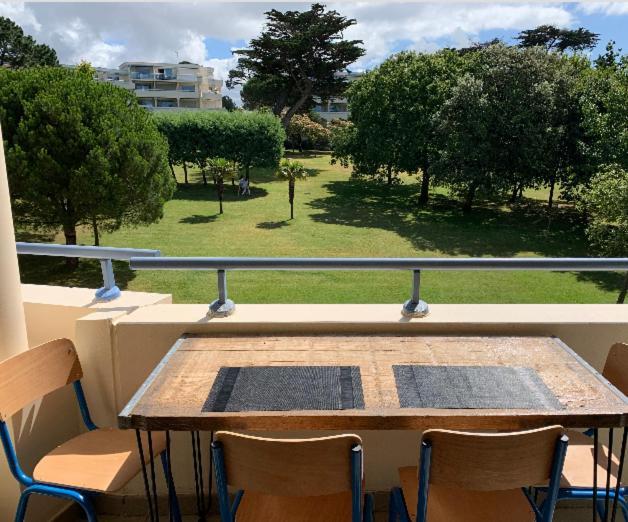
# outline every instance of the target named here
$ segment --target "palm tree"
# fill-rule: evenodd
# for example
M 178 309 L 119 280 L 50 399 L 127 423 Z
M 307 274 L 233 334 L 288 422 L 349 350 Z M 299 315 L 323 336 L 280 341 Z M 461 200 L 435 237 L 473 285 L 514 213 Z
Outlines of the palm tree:
M 223 215 L 223 206 L 224 184 L 225 178 L 232 177 L 235 175 L 235 171 L 233 163 L 226 159 L 222 158 L 213 158 L 208 163 L 208 169 L 207 169 L 212 176 L 217 190 L 219 201 L 219 213 Z
M 300 162 L 288 159 L 284 159 L 281 163 L 276 175 L 280 178 L 288 181 L 289 187 L 290 217 L 290 219 L 294 219 L 294 201 L 295 183 L 297 179 L 307 179 L 308 173 L 304 166 Z

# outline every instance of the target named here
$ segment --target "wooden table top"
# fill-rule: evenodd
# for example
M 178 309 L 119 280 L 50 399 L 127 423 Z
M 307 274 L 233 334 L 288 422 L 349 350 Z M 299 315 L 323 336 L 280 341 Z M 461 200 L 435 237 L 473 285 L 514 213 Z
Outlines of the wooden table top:
M 476 429 L 516 430 L 558 424 L 568 427 L 619 427 L 628 424 L 628 400 L 595 370 L 560 340 L 552 337 L 490 337 L 362 336 L 199 336 L 185 335 L 177 341 L 120 414 L 118 418 L 120 427 L 147 430 L 370 430 L 404 429 L 421 430 L 432 428 L 471 430 Z M 336 365 L 360 367 L 365 405 L 363 410 L 206 412 L 202 409 L 220 366 L 291 366 L 295 365 Z M 557 410 L 400 408 L 392 366 L 399 364 L 410 364 L 532 367 L 565 408 Z

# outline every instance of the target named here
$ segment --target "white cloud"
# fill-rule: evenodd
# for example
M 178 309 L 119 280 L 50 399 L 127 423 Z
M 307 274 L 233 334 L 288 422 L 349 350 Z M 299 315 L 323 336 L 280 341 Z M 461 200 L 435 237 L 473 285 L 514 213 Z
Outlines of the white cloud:
M 573 16 L 564 6 L 535 4 L 426 4 L 422 3 L 404 4 L 362 3 L 334 5 L 337 10 L 359 22 L 347 31 L 346 38 L 363 39 L 367 53 L 356 65 L 355 70 L 373 67 L 393 51 L 395 44 L 399 42 L 407 42 L 406 47 L 418 50 L 433 50 L 437 45 L 436 40 L 446 39 L 449 45 L 461 47 L 476 39 L 482 30 L 520 30 L 544 24 L 563 26 L 571 25 L 574 21 Z
M 41 25 L 37 20 L 33 12 L 22 4 L 14 3 L 0 3 L 0 15 L 9 18 L 19 25 L 28 32 L 37 32 L 41 30 Z
M 628 15 L 628 2 L 583 2 L 577 5 L 579 10 L 587 14 L 601 13 L 607 15 Z

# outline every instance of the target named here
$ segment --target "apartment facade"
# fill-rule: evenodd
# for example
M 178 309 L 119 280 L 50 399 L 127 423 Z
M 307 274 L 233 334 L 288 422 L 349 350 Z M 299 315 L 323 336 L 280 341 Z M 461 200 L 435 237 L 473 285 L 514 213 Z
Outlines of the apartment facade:
M 121 87 L 134 91 L 139 100 L 140 105 L 149 109 L 159 110 L 178 109 L 222 109 L 222 97 L 221 93 L 222 81 L 213 78 L 213 68 L 190 63 L 182 63 L 124 62 L 116 69 L 96 68 L 96 78 L 101 81 L 110 82 Z
M 317 116 L 329 122 L 330 121 L 341 119 L 347 120 L 350 115 L 347 99 L 343 97 L 341 98 L 331 98 L 326 101 L 315 99 L 316 104 L 313 109 Z M 347 81 L 350 83 L 361 77 L 361 73 L 353 73 L 349 72 L 346 76 Z

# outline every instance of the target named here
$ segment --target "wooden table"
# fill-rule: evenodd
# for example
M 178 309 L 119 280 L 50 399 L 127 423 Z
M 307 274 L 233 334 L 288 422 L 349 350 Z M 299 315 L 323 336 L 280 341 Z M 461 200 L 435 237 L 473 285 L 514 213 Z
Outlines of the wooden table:
M 201 448 L 199 431 L 234 430 L 423 430 L 433 428 L 472 430 L 516 430 L 557 424 L 575 428 L 595 428 L 595 456 L 598 448 L 598 428 L 624 427 L 624 441 L 628 422 L 628 405 L 626 397 L 559 339 L 552 337 L 432 337 L 410 336 L 201 336 L 185 335 L 177 341 L 147 379 L 118 417 L 120 428 L 137 429 L 139 449 L 143 452 L 139 430 L 146 430 L 150 441 L 151 431 L 167 431 L 167 458 L 170 462 L 169 430 L 191 432 L 199 518 L 205 512 Z M 273 366 L 299 366 L 356 366 L 360 368 L 365 408 L 360 410 L 211 412 L 201 411 L 220 367 Z M 402 364 L 530 367 L 534 369 L 564 408 L 553 410 L 434 409 L 400 408 L 392 366 Z M 151 459 L 152 493 L 149 486 L 146 465 L 142 469 L 151 516 L 157 504 L 154 465 Z M 211 496 L 211 470 L 208 479 Z M 609 475 L 606 490 L 611 488 Z
M 375 430 L 400 429 L 423 430 L 431 428 L 512 430 L 560 424 L 566 427 L 624 427 L 628 421 L 628 405 L 625 397 L 559 339 L 550 337 L 435 337 L 403 336 L 349 336 L 215 337 L 186 335 L 178 340 L 119 415 L 119 427 L 146 430 L 214 431 L 222 429 L 261 430 Z M 290 365 L 351 365 L 360 367 L 365 405 L 363 410 L 253 412 L 201 412 L 219 368 L 223 366 L 257 366 Z M 524 366 L 534 368 L 565 408 L 551 411 L 470 409 L 426 409 L 400 408 L 392 367 L 397 364 Z

